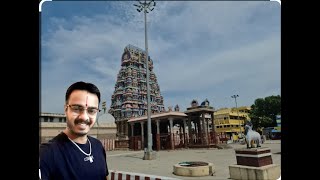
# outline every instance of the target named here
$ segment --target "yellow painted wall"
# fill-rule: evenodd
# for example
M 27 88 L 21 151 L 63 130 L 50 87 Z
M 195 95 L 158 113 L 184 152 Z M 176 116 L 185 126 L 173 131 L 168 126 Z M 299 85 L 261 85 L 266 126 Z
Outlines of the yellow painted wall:
M 248 106 L 242 106 L 237 108 L 225 108 L 219 109 L 214 112 L 214 122 L 216 127 L 216 131 L 217 133 L 226 132 L 230 132 L 239 133 L 240 131 L 239 124 L 244 125 L 245 121 L 250 120 L 249 116 L 248 115 L 252 107 Z M 242 127 L 241 126 L 241 130 L 242 134 L 244 132 L 244 128 Z

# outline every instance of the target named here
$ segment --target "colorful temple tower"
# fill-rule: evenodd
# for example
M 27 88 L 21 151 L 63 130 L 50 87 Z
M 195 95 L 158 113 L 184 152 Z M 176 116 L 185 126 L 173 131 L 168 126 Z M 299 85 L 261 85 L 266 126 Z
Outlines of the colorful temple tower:
M 118 73 L 114 92 L 111 98 L 111 105 L 109 111 L 109 113 L 113 115 L 115 119 L 115 123 L 117 124 L 117 137 L 122 138 L 128 138 L 128 125 L 127 121 L 133 117 L 138 117 L 142 116 L 147 115 L 147 95 L 146 66 L 145 68 L 146 56 L 145 51 L 139 48 L 129 44 L 124 49 L 121 59 L 121 68 Z M 160 90 L 155 73 L 153 71 L 153 62 L 149 55 L 148 61 L 150 80 L 149 79 L 150 94 L 150 98 L 151 114 L 159 113 L 165 111 L 163 103 L 163 98 L 161 95 Z

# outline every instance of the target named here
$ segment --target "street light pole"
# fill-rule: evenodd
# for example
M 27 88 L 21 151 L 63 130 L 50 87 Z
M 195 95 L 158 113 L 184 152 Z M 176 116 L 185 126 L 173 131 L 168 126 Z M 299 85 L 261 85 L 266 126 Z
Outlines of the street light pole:
M 151 112 L 150 97 L 150 93 L 149 74 L 149 61 L 148 48 L 147 29 L 147 18 L 146 13 L 149 13 L 148 10 L 152 11 L 154 8 L 156 4 L 153 0 L 149 2 L 146 2 L 146 0 L 144 2 L 138 1 L 139 3 L 139 5 L 134 4 L 134 6 L 138 7 L 137 11 L 139 12 L 143 11 L 144 12 L 145 28 L 145 42 L 146 60 L 145 64 L 146 68 L 146 73 L 147 93 L 147 129 L 148 139 L 147 150 L 144 155 L 144 160 L 151 160 L 155 158 L 154 154 L 153 156 L 152 153 L 152 142 L 151 123 Z
M 99 118 L 98 116 L 96 122 L 97 120 L 97 139 L 101 139 L 99 137 L 99 119 L 102 115 L 100 113 Z M 103 115 L 105 113 L 106 109 L 106 101 L 102 102 L 102 109 L 104 110 Z
M 237 107 L 237 97 L 239 97 L 239 95 L 232 95 L 231 97 L 235 99 L 236 108 L 237 112 L 237 118 L 239 122 L 239 125 L 241 137 L 242 137 L 242 133 L 241 130 L 242 132 L 241 127 L 241 120 L 239 118 L 239 111 Z

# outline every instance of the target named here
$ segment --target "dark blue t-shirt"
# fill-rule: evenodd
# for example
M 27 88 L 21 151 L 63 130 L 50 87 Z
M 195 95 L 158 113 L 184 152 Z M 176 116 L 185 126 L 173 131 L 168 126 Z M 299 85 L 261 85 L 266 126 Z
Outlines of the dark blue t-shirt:
M 106 153 L 100 141 L 92 137 L 88 136 L 91 143 L 92 150 L 93 162 L 90 162 L 85 154 L 84 154 L 70 141 L 65 133 L 61 133 L 55 137 L 47 143 L 41 145 L 40 150 L 40 161 L 41 179 L 44 180 L 105 180 L 109 173 L 106 161 Z M 77 144 L 85 153 L 90 153 L 90 146 L 87 140 L 87 144 Z

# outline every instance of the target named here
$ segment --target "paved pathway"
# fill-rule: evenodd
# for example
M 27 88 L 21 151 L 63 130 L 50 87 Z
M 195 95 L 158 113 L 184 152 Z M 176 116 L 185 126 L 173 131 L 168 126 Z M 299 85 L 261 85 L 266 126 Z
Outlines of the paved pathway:
M 118 171 L 122 171 L 140 173 L 162 176 L 171 177 L 181 179 L 198 179 L 202 180 L 206 179 L 210 180 L 213 179 L 226 180 L 230 180 L 229 169 L 229 165 L 233 165 L 236 164 L 236 160 L 235 153 L 234 149 L 239 148 L 245 148 L 247 145 L 235 144 L 228 144 L 233 148 L 227 149 L 206 148 L 200 149 L 185 149 L 170 151 L 160 151 L 156 152 L 156 160 L 143 160 L 144 151 L 107 151 L 107 158 L 109 169 Z M 213 176 L 197 177 L 191 177 L 177 176 L 173 174 L 173 165 L 185 161 L 198 161 L 209 162 L 213 163 L 215 168 L 215 172 Z M 268 140 L 261 146 L 271 148 L 272 158 L 274 164 L 281 164 L 281 140 Z

